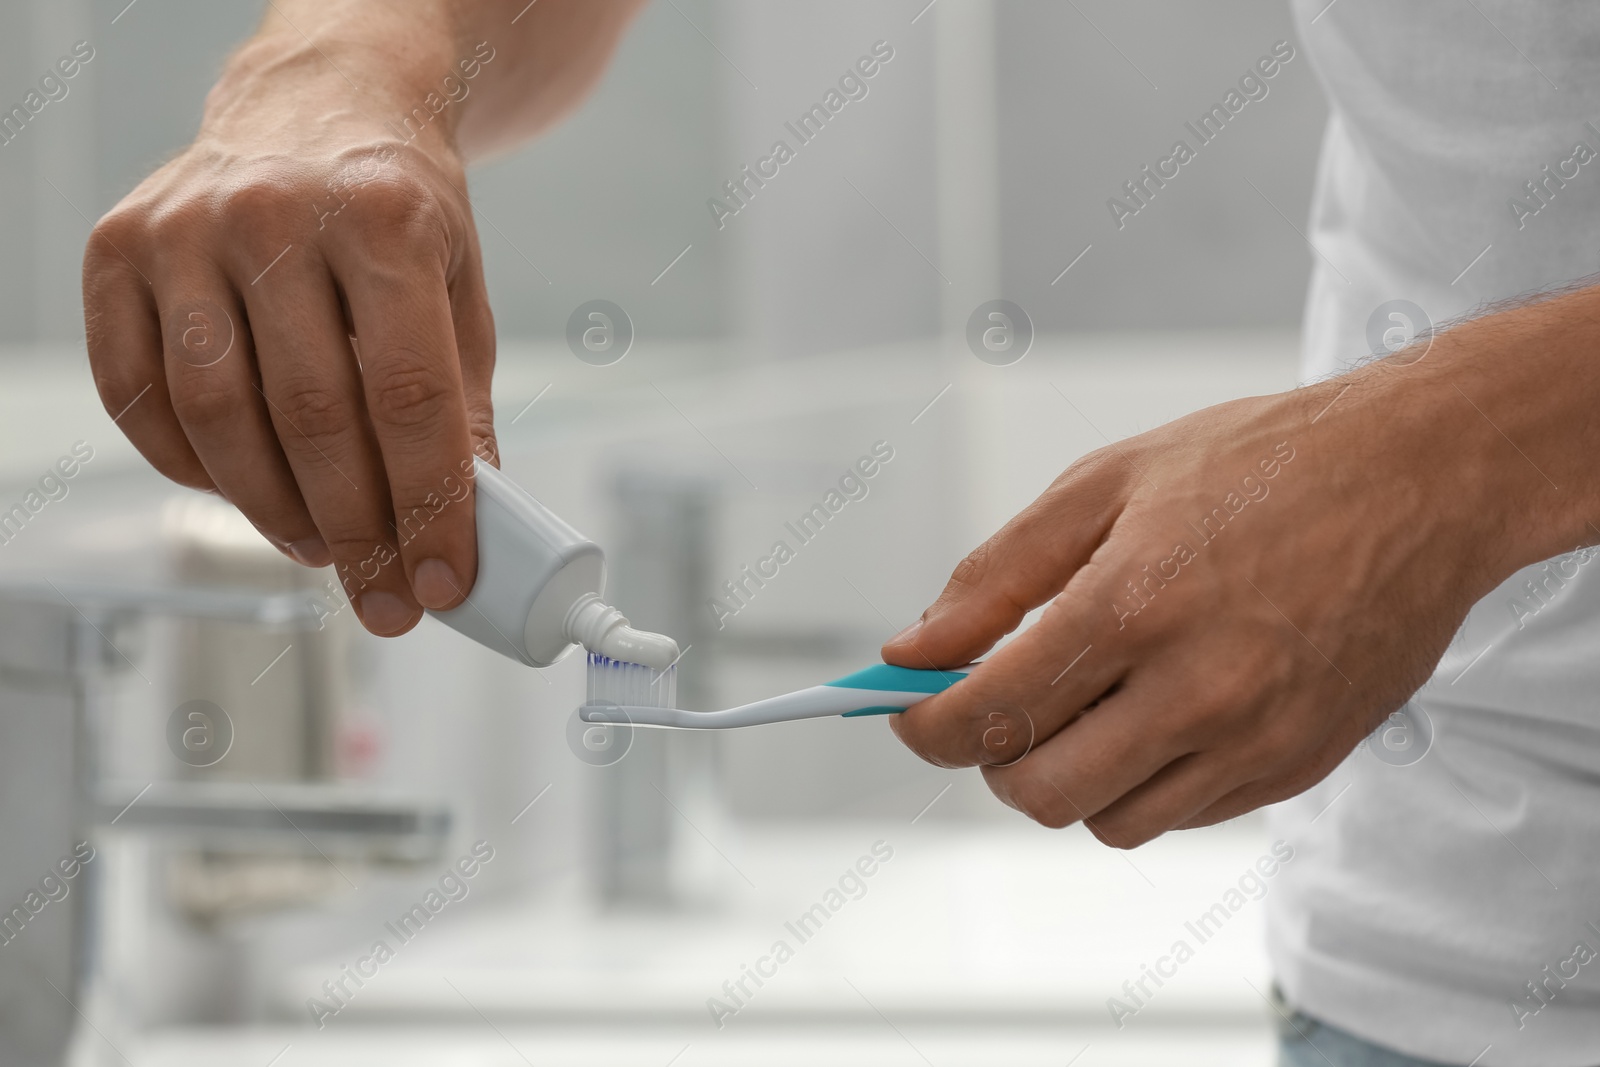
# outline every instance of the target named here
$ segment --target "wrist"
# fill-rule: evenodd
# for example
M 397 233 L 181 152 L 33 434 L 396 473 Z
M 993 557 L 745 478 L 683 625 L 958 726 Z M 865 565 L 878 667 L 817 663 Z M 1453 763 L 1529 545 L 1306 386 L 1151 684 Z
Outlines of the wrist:
M 1599 445 L 1593 413 L 1600 409 L 1600 382 L 1583 336 L 1582 317 L 1593 316 L 1597 293 L 1584 292 L 1474 320 L 1350 375 L 1351 397 L 1366 414 L 1366 429 L 1383 453 L 1372 458 L 1420 503 L 1419 518 L 1434 525 L 1441 549 L 1452 553 L 1464 584 L 1483 595 L 1520 568 L 1600 540 L 1594 521 L 1600 506 L 1600 487 L 1588 461 Z
M 201 128 L 202 136 L 255 142 L 268 130 L 309 139 L 329 134 L 351 138 L 400 140 L 430 152 L 458 157 L 455 133 L 470 86 L 461 69 L 462 55 L 477 65 L 472 48 L 457 46 L 455 28 L 442 12 L 430 32 L 428 20 L 389 27 L 382 18 L 333 20 L 293 12 L 293 24 L 278 14 L 232 55 L 207 98 Z

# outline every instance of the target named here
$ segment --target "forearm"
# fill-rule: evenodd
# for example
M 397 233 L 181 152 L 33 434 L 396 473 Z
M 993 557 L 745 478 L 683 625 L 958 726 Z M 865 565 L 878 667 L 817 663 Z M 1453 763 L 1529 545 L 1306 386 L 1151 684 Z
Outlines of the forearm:
M 241 112 L 257 113 L 263 88 L 269 84 L 274 97 L 300 97 L 313 112 L 346 113 L 393 129 L 398 137 L 424 145 L 446 145 L 468 159 L 506 148 L 552 124 L 577 104 L 597 80 L 619 36 L 644 0 L 415 0 L 272 0 L 258 34 L 233 56 L 207 103 L 207 124 L 224 125 Z
M 1393 441 L 1380 424 L 1399 424 L 1413 454 L 1408 468 L 1415 484 L 1403 487 L 1453 514 L 1462 536 L 1478 547 L 1483 573 L 1462 577 L 1476 582 L 1484 593 L 1521 567 L 1586 544 L 1600 543 L 1600 353 L 1600 290 L 1600 285 L 1479 318 L 1439 334 L 1428 348 L 1422 343 L 1349 376 L 1319 385 L 1320 404 L 1331 402 L 1347 384 L 1351 389 L 1319 422 L 1339 417 L 1339 407 L 1350 404 L 1353 416 L 1373 419 L 1372 441 Z M 1351 456 L 1352 465 L 1375 457 Z

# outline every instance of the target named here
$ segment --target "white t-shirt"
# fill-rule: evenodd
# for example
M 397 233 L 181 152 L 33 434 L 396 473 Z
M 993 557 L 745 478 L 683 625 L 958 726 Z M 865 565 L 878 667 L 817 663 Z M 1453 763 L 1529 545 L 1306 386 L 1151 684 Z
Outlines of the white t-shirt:
M 1488 1067 L 1600 1064 L 1600 552 L 1585 552 L 1522 571 L 1476 605 L 1434 675 L 1412 702 L 1421 711 L 1363 744 L 1326 782 L 1268 812 L 1273 832 L 1297 849 L 1268 898 L 1271 957 L 1290 1003 L 1370 1040 L 1422 1058 Z M 1410 300 L 1438 324 L 1479 313 L 1490 303 L 1576 282 L 1600 270 L 1600 2 L 1586 0 L 1292 0 L 1301 40 L 1332 104 L 1308 235 L 1318 252 L 1306 310 L 1303 371 L 1308 380 L 1350 368 L 1370 353 L 1369 317 L 1390 300 Z M 1474 471 L 1446 469 L 1437 476 L 1470 484 Z

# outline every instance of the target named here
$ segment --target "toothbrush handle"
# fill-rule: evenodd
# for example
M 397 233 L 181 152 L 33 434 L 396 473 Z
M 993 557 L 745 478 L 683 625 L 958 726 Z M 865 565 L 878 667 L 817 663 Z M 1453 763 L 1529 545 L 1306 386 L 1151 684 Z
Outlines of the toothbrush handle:
M 877 664 L 830 682 L 819 688 L 836 690 L 842 702 L 852 704 L 851 708 L 840 713 L 842 717 L 856 717 L 898 713 L 928 697 L 949 688 L 967 676 L 968 668 L 949 671 L 921 670 L 885 664 Z
M 921 671 L 879 664 L 832 682 L 719 711 L 699 712 L 660 707 L 587 705 L 578 710 L 581 720 L 590 723 L 614 723 L 682 729 L 728 729 L 824 717 L 857 717 L 897 713 L 965 679 L 969 668 L 951 671 Z

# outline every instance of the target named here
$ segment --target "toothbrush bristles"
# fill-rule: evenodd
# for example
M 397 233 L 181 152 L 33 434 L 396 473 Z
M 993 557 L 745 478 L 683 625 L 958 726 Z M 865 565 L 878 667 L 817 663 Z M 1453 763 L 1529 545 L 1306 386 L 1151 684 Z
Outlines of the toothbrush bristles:
M 591 652 L 588 656 L 587 704 L 676 708 L 676 664 L 662 671 L 640 664 L 616 660 Z

